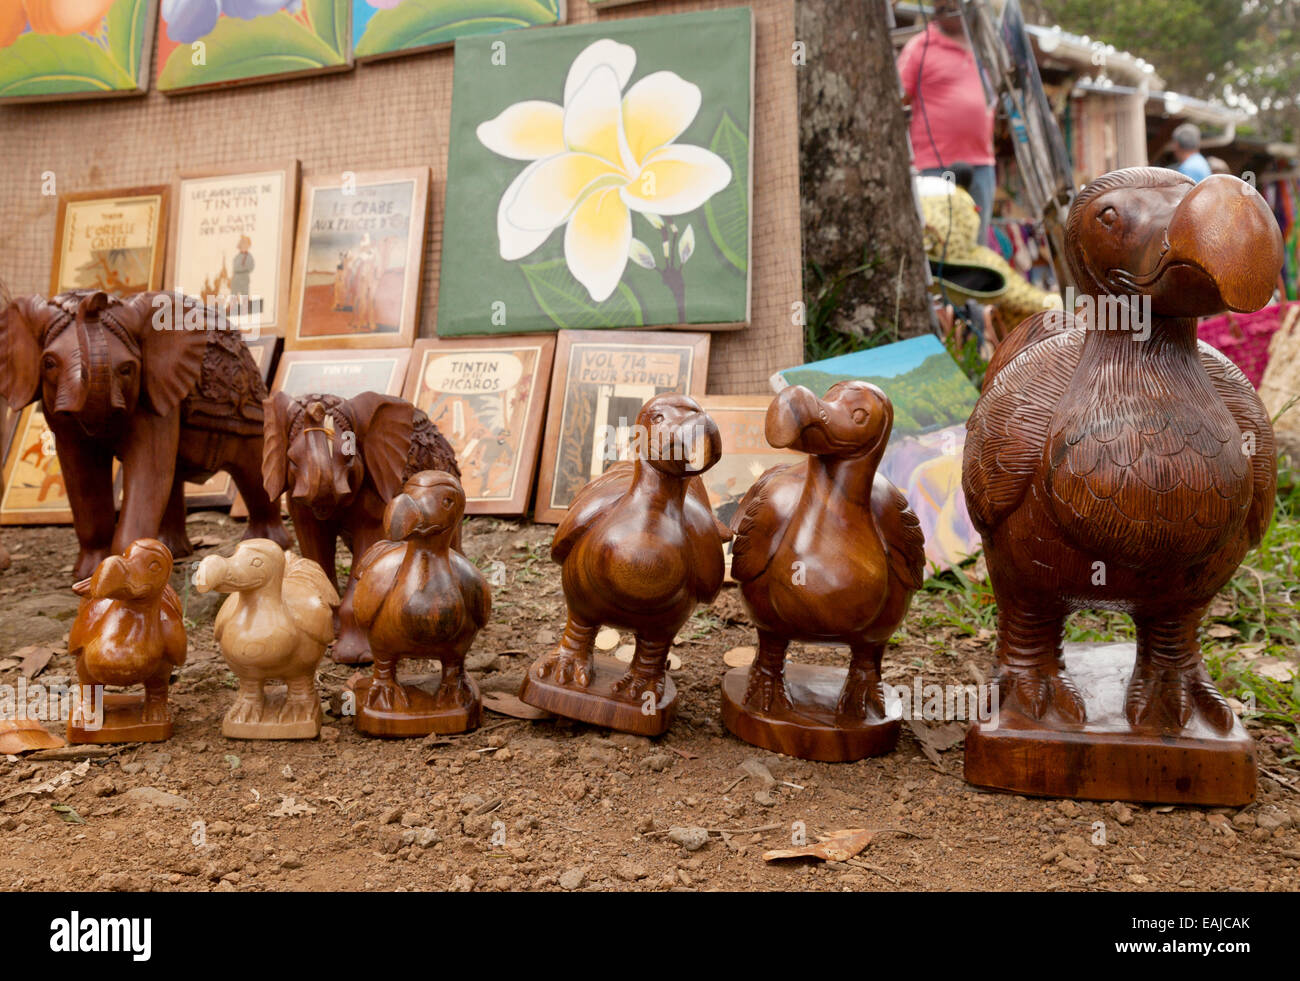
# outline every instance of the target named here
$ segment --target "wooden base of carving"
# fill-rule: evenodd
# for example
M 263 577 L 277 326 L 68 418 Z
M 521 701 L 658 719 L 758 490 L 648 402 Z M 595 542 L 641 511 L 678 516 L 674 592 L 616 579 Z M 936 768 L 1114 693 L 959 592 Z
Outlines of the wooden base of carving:
M 474 698 L 471 705 L 446 708 L 435 705 L 434 697 L 442 676 L 440 672 L 416 683 L 404 682 L 399 685 L 408 700 L 409 706 L 399 711 L 378 711 L 365 706 L 366 697 L 372 682 L 370 677 L 361 678 L 353 685 L 357 709 L 355 724 L 357 730 L 371 736 L 384 737 L 421 737 L 433 734 L 457 734 L 477 728 L 481 724 L 482 698 L 476 683 L 466 675 L 466 679 L 473 690 Z
M 1254 801 L 1257 779 L 1254 742 L 1238 720 L 1227 735 L 1218 734 L 1196 718 L 1179 734 L 1132 730 L 1123 713 L 1124 693 L 1135 657 L 1135 646 L 1131 644 L 1066 644 L 1066 668 L 1084 696 L 1089 722 L 1079 726 L 1033 720 L 1012 709 L 972 726 L 965 739 L 965 778 L 972 784 L 1028 795 L 1154 803 L 1241 807 Z
M 287 691 L 271 691 L 266 694 L 260 721 L 233 722 L 229 716 L 237 710 L 233 705 L 222 723 L 222 734 L 228 738 L 258 740 L 296 740 L 317 738 L 320 733 L 323 717 L 318 697 L 314 702 L 314 709 L 311 718 L 303 721 L 279 721 L 285 709 Z
M 899 720 L 883 718 L 853 720 L 837 714 L 836 708 L 847 673 L 847 669 L 787 662 L 785 666 L 786 687 L 798 715 L 755 712 L 744 705 L 749 673 L 749 667 L 734 668 L 722 680 L 722 719 L 728 730 L 747 743 L 797 758 L 827 762 L 849 762 L 893 751 L 899 738 Z
M 169 740 L 173 731 L 173 723 L 169 712 L 167 721 L 162 723 L 148 723 L 141 720 L 145 700 L 144 693 L 134 694 L 104 694 L 102 725 L 97 729 L 87 729 L 77 723 L 76 715 L 69 719 L 67 727 L 67 741 L 71 744 L 111 744 L 141 742 L 159 742 Z
M 663 734 L 670 726 L 676 714 L 678 693 L 672 678 L 665 673 L 663 694 L 652 713 L 644 713 L 641 701 L 627 699 L 613 692 L 613 687 L 627 672 L 628 665 L 609 657 L 593 656 L 594 677 L 586 688 L 575 685 L 559 685 L 550 678 L 538 678 L 531 665 L 517 696 L 524 702 L 553 714 L 624 732 L 651 737 Z

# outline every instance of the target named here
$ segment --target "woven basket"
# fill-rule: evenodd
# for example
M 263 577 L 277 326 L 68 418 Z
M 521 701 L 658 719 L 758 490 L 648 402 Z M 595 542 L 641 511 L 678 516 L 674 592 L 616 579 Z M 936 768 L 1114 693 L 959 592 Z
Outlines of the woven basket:
M 1281 325 L 1286 310 L 1297 305 L 1293 302 L 1267 306 L 1257 312 L 1246 314 L 1229 313 L 1201 320 L 1198 326 L 1198 337 L 1219 350 L 1240 368 L 1256 388 L 1260 385 L 1268 362 L 1268 353 L 1270 341 Z

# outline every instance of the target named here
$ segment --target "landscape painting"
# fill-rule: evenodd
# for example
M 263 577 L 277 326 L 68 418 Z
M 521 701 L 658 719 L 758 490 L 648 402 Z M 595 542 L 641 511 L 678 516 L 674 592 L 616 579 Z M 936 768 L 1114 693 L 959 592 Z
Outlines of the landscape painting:
M 77 289 L 97 289 L 119 296 L 162 287 L 167 207 L 170 189 L 164 185 L 120 190 L 71 193 L 60 196 L 51 282 L 51 294 Z
M 600 22 L 511 35 L 504 63 L 499 42 L 489 37 L 462 37 L 456 41 L 450 142 L 443 242 L 457 244 L 443 252 L 437 330 L 441 337 L 617 327 L 736 328 L 749 322 L 753 19 L 748 7 Z
M 340 178 L 308 177 L 304 179 L 295 254 L 287 348 L 389 347 L 413 343 L 417 320 L 430 171 L 428 166 L 381 172 L 347 172 Z
M 352 0 L 353 52 L 357 59 L 377 58 L 417 52 L 450 44 L 458 37 L 476 34 L 489 34 L 535 26 L 555 24 L 564 19 L 564 0 Z
M 343 70 L 351 66 L 351 0 L 165 0 L 161 7 L 157 54 L 157 88 L 168 95 L 245 83 Z
M 861 378 L 878 386 L 890 397 L 894 411 L 893 433 L 879 471 L 904 493 L 920 521 L 925 535 L 927 563 L 945 570 L 979 551 L 980 539 L 971 522 L 961 484 L 961 467 L 966 430 L 965 425 L 979 394 L 941 343 L 934 335 L 926 335 L 777 372 L 771 379 L 776 391 L 790 384 L 804 385 L 820 397 L 839 381 Z
M 417 340 L 404 393 L 407 400 L 424 410 L 455 450 L 466 498 L 466 513 L 512 515 L 525 513 L 533 485 L 556 339 L 542 334 L 519 337 L 476 340 Z
M 156 0 L 82 0 L 76 3 L 26 2 L 3 0 L 0 4 L 0 103 L 49 101 L 144 94 L 148 88 L 149 62 Z

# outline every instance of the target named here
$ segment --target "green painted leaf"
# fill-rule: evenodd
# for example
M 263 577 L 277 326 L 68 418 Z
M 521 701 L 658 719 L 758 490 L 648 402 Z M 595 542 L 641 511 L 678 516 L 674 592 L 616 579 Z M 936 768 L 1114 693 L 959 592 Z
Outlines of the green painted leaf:
M 593 302 L 588 292 L 571 274 L 564 259 L 554 259 L 537 263 L 520 265 L 530 288 L 541 309 L 561 329 L 582 329 L 641 326 L 644 322 L 641 306 L 632 290 L 622 281 L 608 299 L 600 303 Z
M 339 55 L 341 59 L 345 56 L 348 42 L 347 32 L 350 21 L 350 8 L 351 0 L 304 0 L 304 6 L 315 33 L 330 49 Z
M 276 75 L 283 75 L 341 65 L 345 62 L 344 56 L 330 47 L 300 21 L 284 11 L 247 21 L 235 18 L 221 18 L 213 30 L 202 39 L 206 47 L 206 65 L 193 65 L 191 45 L 182 45 L 172 52 L 158 79 L 159 90 L 173 90 Z
M 732 170 L 733 178 L 730 184 L 705 202 L 705 217 L 712 240 L 727 261 L 739 271 L 745 274 L 748 263 L 749 217 L 749 143 L 747 135 L 736 125 L 729 113 L 725 112 L 710 142 L 710 149 L 724 159 Z
M 117 65 L 105 49 L 84 35 L 46 35 L 29 32 L 20 36 L 0 54 L 0 98 L 58 94 L 127 91 L 136 89 L 137 81 Z
M 107 13 L 107 40 L 112 59 L 132 79 L 139 79 L 140 62 L 144 47 L 144 35 L 147 24 L 150 0 L 116 0 Z
M 490 33 L 516 28 L 555 23 L 559 20 L 558 0 L 406 0 L 398 6 L 377 11 L 370 19 L 363 34 L 354 45 L 356 55 L 364 57 L 447 43 L 460 36 Z

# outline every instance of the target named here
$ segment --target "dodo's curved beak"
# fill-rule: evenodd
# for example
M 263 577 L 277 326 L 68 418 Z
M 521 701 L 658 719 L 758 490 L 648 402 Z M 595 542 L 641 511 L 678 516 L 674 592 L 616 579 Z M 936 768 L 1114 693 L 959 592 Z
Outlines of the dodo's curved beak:
M 129 566 L 121 556 L 110 556 L 102 561 L 89 580 L 89 595 L 98 598 L 129 598 L 138 591 L 131 580 Z
M 1154 312 L 1166 316 L 1207 316 L 1226 309 L 1246 313 L 1263 307 L 1273 294 L 1283 262 L 1283 241 L 1280 229 L 1265 201 L 1252 186 L 1234 176 L 1220 174 L 1206 178 L 1189 191 L 1175 209 L 1165 236 L 1166 250 L 1157 265 L 1151 287 Z
M 384 524 L 388 540 L 399 541 L 409 538 L 414 532 L 423 518 L 423 512 L 417 501 L 410 494 L 400 493 L 393 498 L 387 506 Z
M 224 557 L 217 555 L 209 555 L 202 560 L 194 574 L 192 581 L 199 593 L 206 593 L 221 586 L 226 576 L 228 561 Z
M 687 454 L 685 469 L 686 473 L 692 475 L 702 474 L 713 467 L 722 457 L 721 433 L 716 423 L 706 412 L 700 411 L 692 416 L 682 427 L 682 434 L 685 439 Z
M 820 400 L 806 387 L 796 385 L 787 387 L 778 394 L 769 407 L 765 421 L 765 433 L 768 443 L 775 448 L 786 448 L 794 445 L 809 426 L 825 427 L 825 414 Z

